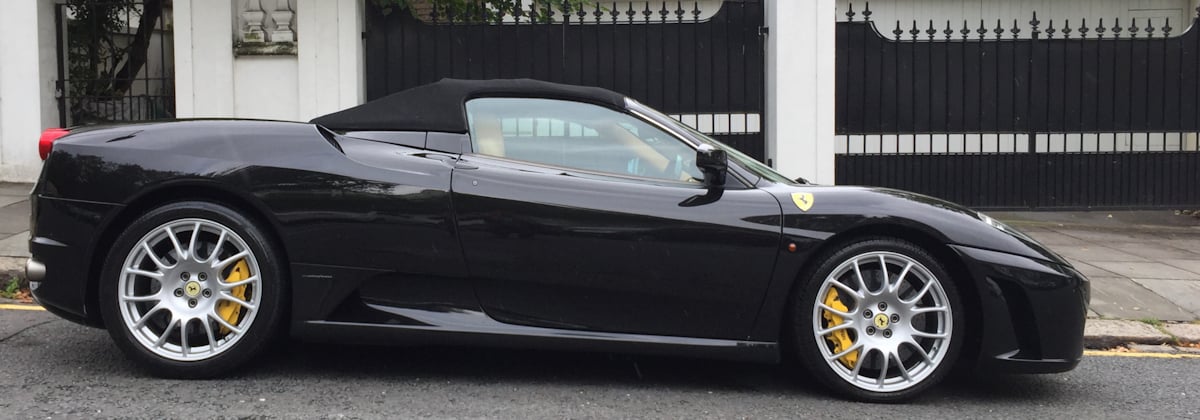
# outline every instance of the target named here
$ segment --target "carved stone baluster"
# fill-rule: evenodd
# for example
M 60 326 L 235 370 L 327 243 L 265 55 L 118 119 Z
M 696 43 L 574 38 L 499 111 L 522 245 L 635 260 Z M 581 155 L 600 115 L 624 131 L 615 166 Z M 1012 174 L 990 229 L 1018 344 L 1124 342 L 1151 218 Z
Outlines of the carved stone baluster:
M 263 20 L 265 16 L 259 0 L 246 0 L 244 9 L 241 14 L 244 24 L 242 32 L 242 41 L 246 43 L 257 43 L 266 42 L 265 35 L 263 28 Z
M 270 40 L 273 42 L 295 42 L 295 34 L 292 28 L 292 20 L 295 14 L 291 9 L 288 0 L 277 0 L 277 5 L 275 10 L 270 13 L 276 25 L 276 29 L 270 33 Z

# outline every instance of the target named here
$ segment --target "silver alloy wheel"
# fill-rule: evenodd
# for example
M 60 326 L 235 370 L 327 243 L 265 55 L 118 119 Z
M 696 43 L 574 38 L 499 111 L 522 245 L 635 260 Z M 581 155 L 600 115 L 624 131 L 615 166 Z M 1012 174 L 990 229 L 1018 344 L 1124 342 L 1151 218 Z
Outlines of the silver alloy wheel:
M 837 266 L 820 287 L 813 311 L 813 333 L 821 353 L 829 367 L 848 383 L 865 390 L 877 392 L 898 392 L 915 386 L 931 375 L 942 362 L 950 348 L 953 328 L 952 308 L 941 283 L 924 265 L 908 256 L 893 252 L 868 252 L 848 259 Z
M 239 234 L 219 223 L 201 218 L 187 218 L 168 222 L 150 231 L 137 242 L 124 261 L 118 280 L 118 294 L 120 312 L 126 328 L 145 349 L 165 358 L 178 361 L 196 361 L 209 359 L 233 347 L 246 333 L 257 314 L 263 288 L 259 266 L 254 254 Z

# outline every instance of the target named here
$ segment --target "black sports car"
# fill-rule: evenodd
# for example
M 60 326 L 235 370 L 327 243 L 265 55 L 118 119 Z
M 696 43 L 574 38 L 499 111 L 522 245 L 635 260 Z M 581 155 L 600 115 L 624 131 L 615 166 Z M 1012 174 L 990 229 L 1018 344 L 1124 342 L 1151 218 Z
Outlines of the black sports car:
M 1080 361 L 1089 282 L 1068 263 L 1018 231 L 977 212 L 927 196 L 887 189 L 795 183 L 753 159 L 631 99 L 606 90 L 525 80 L 442 80 L 304 123 L 237 120 L 199 120 L 48 130 L 40 141 L 45 165 L 34 191 L 28 272 L 38 302 L 63 318 L 107 329 L 122 351 L 155 374 L 188 378 L 221 375 L 255 357 L 277 336 L 337 341 L 535 347 L 685 355 L 775 362 L 795 357 L 812 377 L 845 396 L 870 401 L 904 401 L 941 380 L 956 364 L 1001 372 L 1047 373 L 1071 370 Z

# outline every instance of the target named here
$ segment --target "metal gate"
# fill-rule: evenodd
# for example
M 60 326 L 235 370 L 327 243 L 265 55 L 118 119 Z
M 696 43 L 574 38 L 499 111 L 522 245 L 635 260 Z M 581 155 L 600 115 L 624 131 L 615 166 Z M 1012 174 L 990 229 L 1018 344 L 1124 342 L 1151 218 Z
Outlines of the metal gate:
M 167 15 L 171 12 L 168 0 L 105 0 L 73 2 L 56 5 L 58 68 L 56 88 L 61 127 L 119 121 L 140 121 L 175 117 L 175 103 L 172 35 Z
M 976 207 L 995 209 L 1078 209 L 1179 208 L 1200 205 L 1200 149 L 1196 146 L 1200 125 L 1200 29 L 1180 34 L 1170 21 L 1055 21 L 1003 22 L 905 22 L 878 28 L 867 13 L 847 13 L 850 21 L 837 23 L 837 64 L 836 125 L 839 136 L 836 175 L 839 183 L 887 186 L 929 194 Z
M 764 20 L 762 0 L 654 1 L 586 2 L 581 7 L 578 2 L 536 2 L 527 8 L 505 11 L 477 8 L 451 12 L 429 8 L 398 11 L 382 9 L 369 1 L 366 17 L 366 86 L 368 100 L 447 77 L 468 79 L 527 78 L 612 89 L 656 108 L 755 157 L 764 158 L 763 116 L 765 83 L 764 44 L 761 32 Z

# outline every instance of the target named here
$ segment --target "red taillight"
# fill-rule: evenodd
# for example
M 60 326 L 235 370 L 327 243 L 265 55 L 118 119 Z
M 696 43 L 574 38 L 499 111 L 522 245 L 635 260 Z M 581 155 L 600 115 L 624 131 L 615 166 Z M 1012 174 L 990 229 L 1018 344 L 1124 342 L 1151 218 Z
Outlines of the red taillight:
M 69 134 L 69 130 L 61 128 L 49 128 L 42 133 L 39 142 L 39 154 L 42 160 L 46 160 L 53 148 L 53 142 L 58 139 Z

